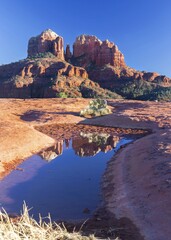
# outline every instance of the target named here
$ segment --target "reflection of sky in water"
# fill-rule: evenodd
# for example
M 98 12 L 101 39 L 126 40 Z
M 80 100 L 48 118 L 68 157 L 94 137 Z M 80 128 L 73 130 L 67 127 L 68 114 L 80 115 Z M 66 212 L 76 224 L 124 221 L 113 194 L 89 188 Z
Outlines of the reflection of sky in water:
M 130 140 L 122 139 L 117 143 L 116 148 L 106 153 L 101 151 L 93 156 L 85 156 L 81 157 L 76 154 L 79 149 L 72 149 L 73 142 L 71 141 L 67 143 L 67 149 L 64 143 L 62 147 L 62 154 L 57 157 L 53 160 L 48 162 L 44 160 L 38 155 L 34 155 L 19 166 L 23 171 L 16 170 L 14 171 L 0 182 L 0 201 L 1 207 L 4 207 L 8 212 L 19 213 L 24 199 L 28 206 L 33 208 L 29 213 L 37 217 L 39 212 L 43 216 L 47 216 L 50 211 L 52 219 L 63 219 L 68 220 L 84 219 L 90 216 L 90 215 L 96 208 L 100 202 L 100 184 L 101 177 L 104 172 L 106 166 L 106 162 L 112 157 L 114 153 L 121 145 L 130 141 Z M 90 214 L 84 214 L 83 211 L 86 207 L 90 210 Z M 87 147 L 83 141 L 85 147 Z M 79 138 L 78 141 L 80 143 Z

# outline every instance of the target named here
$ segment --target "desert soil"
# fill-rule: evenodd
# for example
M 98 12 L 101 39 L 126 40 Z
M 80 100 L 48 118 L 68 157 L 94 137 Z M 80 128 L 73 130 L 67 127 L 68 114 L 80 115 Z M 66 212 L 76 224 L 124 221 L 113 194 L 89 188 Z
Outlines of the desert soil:
M 78 123 L 102 126 L 138 129 L 147 129 L 152 131 L 152 133 L 144 137 L 121 149 L 109 162 L 103 178 L 103 193 L 105 201 L 106 209 L 118 219 L 130 219 L 139 230 L 144 239 L 149 240 L 171 240 L 171 230 L 170 226 L 171 220 L 171 206 L 170 202 L 171 198 L 171 103 L 164 103 L 117 100 L 111 100 L 108 102 L 112 109 L 113 113 L 107 116 L 91 119 L 85 119 L 79 116 L 79 111 L 87 105 L 90 100 L 84 99 L 32 99 L 28 100 L 8 99 L 0 99 L 0 143 L 0 177 L 2 178 L 7 174 L 26 158 L 43 149 L 52 146 L 56 140 L 37 130 L 37 128 L 52 124 L 65 124 Z

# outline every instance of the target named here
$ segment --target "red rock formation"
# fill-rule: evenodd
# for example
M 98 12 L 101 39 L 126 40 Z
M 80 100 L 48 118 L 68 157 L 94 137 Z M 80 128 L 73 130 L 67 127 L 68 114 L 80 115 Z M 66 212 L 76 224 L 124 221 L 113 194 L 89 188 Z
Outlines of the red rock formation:
M 42 59 L 30 60 L 27 59 L 23 61 L 5 65 L 0 67 L 0 97 L 30 98 L 31 97 L 56 97 L 56 94 L 61 91 L 67 91 L 71 96 L 75 96 L 80 97 L 82 96 L 78 88 L 84 83 L 85 88 L 96 84 L 89 80 L 87 72 L 84 68 L 74 66 L 64 61 L 60 60 L 56 58 L 40 58 Z M 97 83 L 96 89 L 100 88 Z
M 102 66 L 106 64 L 110 64 L 111 66 L 118 67 L 125 67 L 126 65 L 124 61 L 124 57 L 122 53 L 120 52 L 115 44 L 107 40 L 103 41 L 103 42 L 96 37 L 94 36 L 82 35 L 78 37 L 77 38 L 73 46 L 73 57 L 79 60 L 78 65 L 80 62 L 80 66 L 85 67 L 86 67 L 92 63 L 96 65 L 97 66 Z
M 72 57 L 72 53 L 71 53 L 69 44 L 67 44 L 65 54 L 65 59 L 66 61 L 70 61 L 71 57 Z
M 17 63 L 16 66 L 16 74 L 17 76 L 21 76 L 23 78 L 27 77 L 31 77 L 34 78 L 35 76 L 38 77 L 48 77 L 64 75 L 70 77 L 74 77 L 72 76 L 79 77 L 80 77 L 84 79 L 87 79 L 88 77 L 87 71 L 83 68 L 74 66 L 66 62 L 63 61 L 47 60 L 48 59 L 40 61 L 37 65 L 34 61 L 29 61 L 24 64 L 23 67 L 17 68 Z M 0 78 L 1 76 L 1 66 L 0 68 Z M 13 75 L 11 71 L 11 78 L 12 76 Z M 10 69 L 10 65 L 11 65 L 10 63 L 9 67 Z
M 64 73 L 65 74 L 70 77 L 74 76 L 79 77 L 81 77 L 85 79 L 88 78 L 88 75 L 85 69 L 84 68 L 76 67 L 72 66 L 74 65 L 69 65 L 67 69 Z
M 63 38 L 59 36 L 54 32 L 52 30 L 48 29 L 36 37 L 32 37 L 29 41 L 28 46 L 28 56 L 33 56 L 40 53 L 50 52 L 60 59 L 64 60 L 64 49 L 63 44 L 64 46 L 63 39 Z
M 98 94 L 98 96 L 106 96 L 106 90 L 100 88 L 100 86 L 112 90 L 116 87 L 120 88 L 123 83 L 124 85 L 127 81 L 142 80 L 154 83 L 157 85 L 167 87 L 171 86 L 171 79 L 153 72 L 142 72 L 126 66 L 123 54 L 120 52 L 115 44 L 107 40 L 102 42 L 97 37 L 82 35 L 75 40 L 74 47 L 74 51 L 73 56 L 70 50 L 69 45 L 67 45 L 64 60 L 63 38 L 59 36 L 51 30 L 46 30 L 36 37 L 30 39 L 28 46 L 28 56 L 33 56 L 41 54 L 35 58 L 30 58 L 17 62 L 0 66 L 0 97 L 30 98 L 31 97 L 55 97 L 61 91 L 65 92 L 70 97 L 90 97 Z M 48 52 L 49 52 L 55 55 L 56 57 L 51 56 L 51 54 L 42 54 Z M 109 96 L 113 96 L 110 91 Z

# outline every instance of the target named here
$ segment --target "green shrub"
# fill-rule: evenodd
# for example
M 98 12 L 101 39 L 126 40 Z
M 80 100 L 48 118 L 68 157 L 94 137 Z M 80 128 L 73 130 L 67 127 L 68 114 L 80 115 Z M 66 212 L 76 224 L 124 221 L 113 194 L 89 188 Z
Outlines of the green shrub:
M 37 53 L 37 54 L 32 56 L 28 56 L 27 60 L 28 59 L 33 60 L 37 58 L 53 58 L 57 57 L 50 52 L 44 52 L 42 53 Z
M 148 96 L 150 93 L 155 87 L 154 85 L 145 81 L 141 80 L 137 80 L 129 82 L 128 83 L 123 85 L 119 90 L 119 93 L 123 96 L 129 99 L 137 99 L 143 97 Z
M 98 85 L 93 87 L 87 86 L 86 86 L 82 84 L 81 88 L 80 86 L 80 91 L 82 95 L 83 98 L 101 98 L 110 99 L 108 98 L 117 99 L 121 99 L 123 98 L 119 95 L 109 90 L 105 89 L 99 87 Z
M 95 99 L 90 101 L 88 106 L 84 109 L 80 111 L 80 116 L 85 116 L 83 117 L 90 116 L 99 116 L 106 115 L 112 113 L 110 109 L 107 105 L 107 101 L 102 99 Z
M 59 98 L 68 98 L 68 97 L 67 93 L 63 92 L 58 92 L 60 93 L 56 93 L 56 97 Z
M 166 101 L 170 101 L 171 99 L 171 87 L 163 87 L 158 85 L 154 83 L 152 83 L 142 80 L 134 80 L 136 81 L 131 81 L 126 84 L 122 85 L 119 89 L 116 90 L 118 94 L 120 94 L 124 97 L 128 99 L 145 100 L 149 100 L 153 101 L 155 100 L 162 101 L 160 100 Z
M 151 100 L 166 101 L 171 101 L 171 87 L 164 87 L 158 86 L 158 87 L 154 89 L 151 93 Z

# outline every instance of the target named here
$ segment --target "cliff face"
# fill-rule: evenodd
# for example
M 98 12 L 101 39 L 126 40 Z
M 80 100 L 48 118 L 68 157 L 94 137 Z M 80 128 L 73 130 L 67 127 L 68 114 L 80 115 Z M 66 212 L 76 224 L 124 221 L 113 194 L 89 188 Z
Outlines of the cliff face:
M 14 97 L 19 98 L 42 97 L 56 97 L 57 94 L 64 91 L 68 97 L 101 97 L 105 98 L 109 97 L 114 98 L 119 96 L 109 91 L 104 90 L 103 88 L 110 89 L 115 89 L 128 82 L 137 80 L 141 80 L 145 82 L 153 83 L 160 86 L 166 87 L 171 86 L 171 79 L 153 72 L 141 72 L 127 66 L 124 60 L 124 55 L 120 52 L 118 48 L 114 43 L 107 40 L 103 41 L 94 36 L 84 35 L 77 37 L 73 47 L 73 53 L 72 53 L 68 44 L 64 53 L 64 43 L 63 38 L 51 30 L 48 29 L 36 37 L 32 37 L 29 41 L 28 46 L 28 57 L 21 61 L 14 63 L 0 66 L 0 97 Z
M 22 62 L 10 64 L 4 66 L 0 66 L 0 97 L 17 97 L 21 98 L 40 97 L 55 97 L 57 92 L 58 92 L 58 88 L 65 88 L 66 85 L 70 85 L 71 80 L 73 82 L 72 87 L 76 87 L 87 79 L 88 75 L 85 69 L 78 67 L 73 66 L 61 60 L 51 59 L 45 59 L 41 58 L 36 60 L 26 60 Z M 78 79 L 81 78 L 81 81 Z
M 118 48 L 114 43 L 107 40 L 103 41 L 99 40 L 97 37 L 93 36 L 86 35 L 82 35 L 77 37 L 75 42 L 73 46 L 73 52 L 72 61 L 74 65 L 80 66 L 86 69 L 89 75 L 90 79 L 99 83 L 103 87 L 111 89 L 119 86 L 123 81 L 128 80 L 134 81 L 135 80 L 141 80 L 155 83 L 165 87 L 171 86 L 171 79 L 163 75 L 159 75 L 158 73 L 152 72 L 138 71 L 134 69 L 127 66 L 124 60 L 124 55 L 120 52 Z
M 56 33 L 49 29 L 45 31 L 44 31 L 39 35 L 30 39 L 28 45 L 28 56 L 34 56 L 41 53 L 49 52 L 51 53 L 60 59 L 64 60 L 64 50 L 63 45 L 64 47 L 64 42 L 62 37 L 57 35 Z
M 28 59 L 23 61 L 2 66 L 0 66 L 0 97 L 19 98 L 46 98 L 55 97 L 62 92 L 68 97 L 90 97 L 94 96 L 105 97 L 113 96 L 114 99 L 116 94 L 109 91 L 107 91 L 101 88 L 98 83 L 96 83 L 88 79 L 88 74 L 84 68 L 74 66 L 70 64 L 65 61 L 55 58 L 38 58 L 30 60 Z
M 77 37 L 75 42 L 73 46 L 73 57 L 77 62 L 78 65 L 84 67 L 88 67 L 91 63 L 97 66 L 104 66 L 105 64 L 109 64 L 114 67 L 125 67 L 126 65 L 124 61 L 124 57 L 122 53 L 119 51 L 117 46 L 113 43 L 108 41 L 109 40 L 102 41 L 97 38 L 98 37 L 86 35 L 82 35 L 78 37 Z

